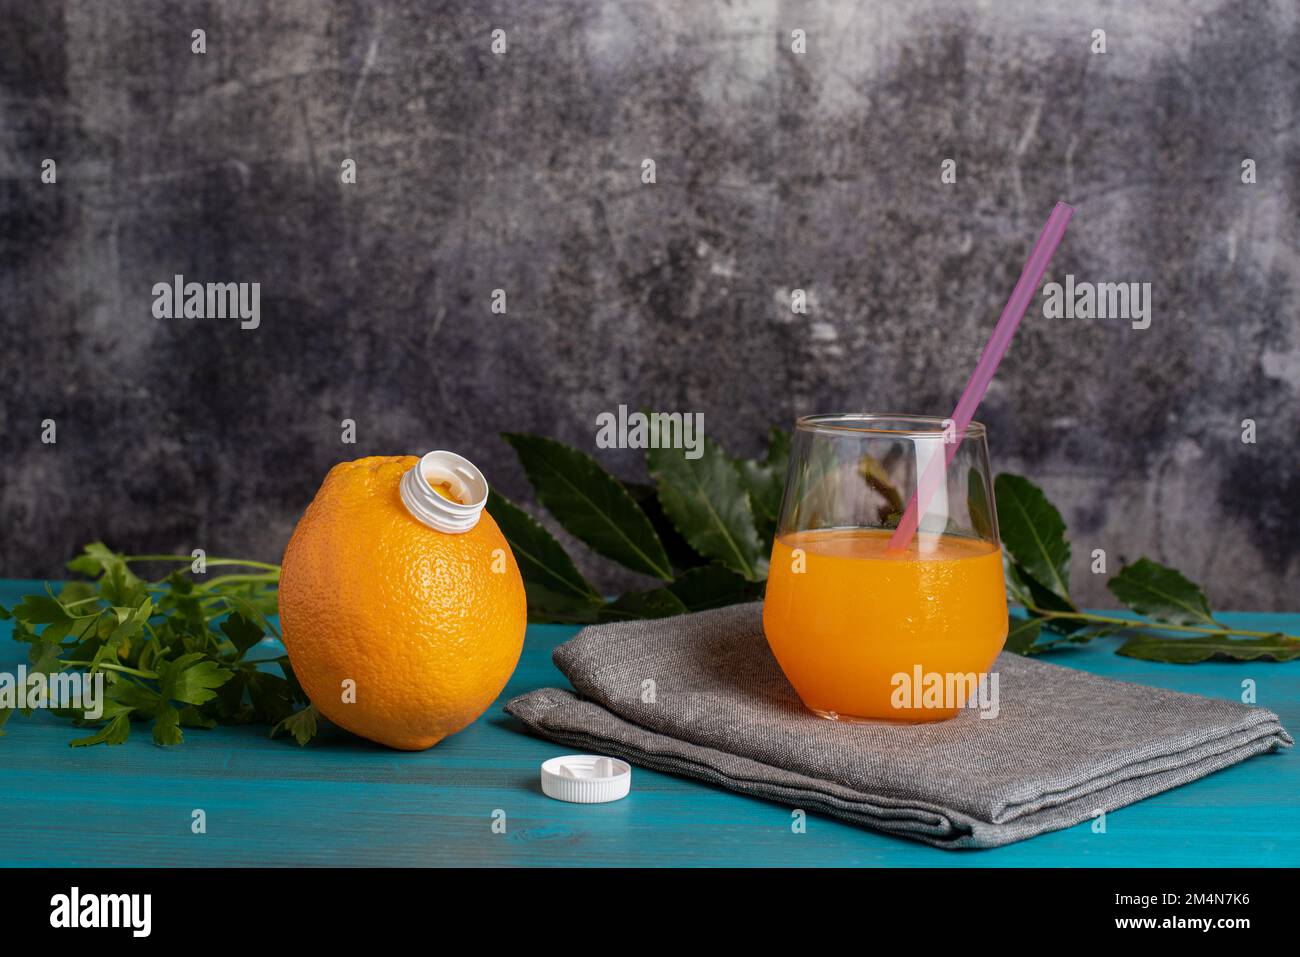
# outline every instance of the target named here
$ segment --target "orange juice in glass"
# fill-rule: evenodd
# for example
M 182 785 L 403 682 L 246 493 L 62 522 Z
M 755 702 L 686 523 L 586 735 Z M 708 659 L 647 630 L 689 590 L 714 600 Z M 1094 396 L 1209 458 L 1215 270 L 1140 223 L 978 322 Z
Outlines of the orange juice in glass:
M 934 721 L 954 717 L 971 699 L 1005 642 L 1008 622 L 1003 573 L 984 427 L 972 422 L 960 438 L 938 418 L 900 415 L 849 414 L 804 417 L 797 422 L 779 525 L 773 549 L 763 615 L 765 634 L 775 657 L 804 704 L 820 716 L 839 720 Z M 918 532 L 903 549 L 890 548 L 891 534 L 928 463 L 954 444 L 955 452 L 919 521 Z

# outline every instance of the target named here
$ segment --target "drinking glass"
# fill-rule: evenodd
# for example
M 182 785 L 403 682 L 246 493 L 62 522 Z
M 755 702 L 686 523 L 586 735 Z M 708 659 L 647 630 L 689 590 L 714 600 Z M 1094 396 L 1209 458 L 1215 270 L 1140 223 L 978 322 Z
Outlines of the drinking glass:
M 973 421 L 961 435 L 939 418 L 898 414 L 834 414 L 803 417 L 796 424 L 781 512 L 772 554 L 763 615 L 765 633 L 773 654 L 806 707 L 826 719 L 920 722 L 950 719 L 969 703 L 1007 638 L 1008 622 L 1002 560 L 984 426 Z M 955 444 L 953 456 L 919 518 L 917 533 L 900 549 L 891 548 L 891 536 L 930 461 L 942 470 L 945 453 Z

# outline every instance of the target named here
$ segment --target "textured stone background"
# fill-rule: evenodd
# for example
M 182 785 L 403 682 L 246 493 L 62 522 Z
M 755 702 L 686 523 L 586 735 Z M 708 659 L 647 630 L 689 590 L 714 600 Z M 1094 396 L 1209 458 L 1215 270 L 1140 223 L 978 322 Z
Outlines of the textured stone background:
M 1064 198 L 1078 209 L 1051 276 L 1154 283 L 1154 324 L 1140 333 L 1121 321 L 1050 321 L 1032 312 L 983 407 L 996 467 L 1026 472 L 1063 506 L 1076 543 L 1075 585 L 1089 601 L 1112 604 L 1085 565 L 1089 548 L 1177 563 L 1225 607 L 1296 608 L 1300 504 L 1297 196 L 1300 191 L 1300 19 L 1295 2 L 1166 0 L 1138 5 L 1088 2 L 616 2 L 203 2 L 0 2 L 0 575 L 53 575 L 82 542 L 97 537 L 131 551 L 208 549 L 275 560 L 325 471 L 340 458 L 448 447 L 468 453 L 509 496 L 528 488 L 498 430 L 541 431 L 593 451 L 596 414 L 622 404 L 704 412 L 707 431 L 736 452 L 757 452 L 765 429 L 806 412 L 857 409 L 948 413 L 1052 202 Z M 150 287 L 178 272 L 192 279 L 261 282 L 263 326 L 154 320 Z M 613 470 L 635 477 L 637 453 L 598 453 Z M 790 314 L 793 287 L 809 290 L 810 316 Z M 488 312 L 494 287 L 508 289 L 508 317 Z M 507 29 L 508 55 L 488 52 L 491 28 Z M 942 158 L 959 160 L 957 185 L 939 184 Z M 40 160 L 58 160 L 58 185 L 39 183 Z M 642 158 L 657 160 L 658 185 L 639 185 Z M 40 444 L 41 419 L 58 421 L 58 445 Z M 357 445 L 340 444 L 340 419 L 358 421 Z M 1241 444 L 1240 421 L 1257 419 L 1259 444 Z M 1259 184 L 1240 183 L 1242 158 L 1258 161 Z M 339 163 L 356 159 L 358 184 L 339 184 Z M 207 29 L 207 55 L 189 52 L 192 28 Z M 1108 31 L 1108 54 L 1089 53 L 1092 29 Z M 808 31 L 807 55 L 788 51 L 792 29 Z

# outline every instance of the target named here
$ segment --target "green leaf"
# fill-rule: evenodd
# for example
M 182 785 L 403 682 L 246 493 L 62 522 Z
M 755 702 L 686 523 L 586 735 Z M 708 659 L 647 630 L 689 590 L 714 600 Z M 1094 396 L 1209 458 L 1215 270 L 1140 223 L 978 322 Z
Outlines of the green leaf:
M 1222 634 L 1216 634 L 1185 638 L 1173 638 L 1144 633 L 1134 636 L 1118 649 L 1117 654 L 1144 660 L 1174 663 L 1195 663 L 1213 659 L 1252 660 L 1261 659 L 1281 662 L 1300 658 L 1300 639 L 1280 634 L 1254 638 L 1235 638 Z
M 98 591 L 92 583 L 80 581 L 68 581 L 63 584 L 59 591 L 58 598 L 61 603 L 65 605 L 97 597 Z
M 978 537 L 988 541 L 994 541 L 992 514 L 990 510 L 986 486 L 982 474 L 972 467 L 968 472 L 968 511 L 973 529 Z
M 658 497 L 657 490 L 653 484 L 626 482 L 622 484 L 650 521 L 661 541 L 671 564 L 675 570 L 683 570 L 708 564 L 709 560 L 695 551 L 675 527 L 664 511 Z
M 122 563 L 107 566 L 107 571 L 99 581 L 100 595 L 112 605 L 133 608 L 139 605 L 148 593 L 146 585 Z
M 245 682 L 256 719 L 261 723 L 275 725 L 287 718 L 295 711 L 289 683 L 285 678 L 270 673 L 258 671 L 250 666 L 245 666 Z
M 287 655 L 283 655 L 273 660 L 280 667 L 289 689 L 291 697 L 295 702 L 309 703 L 309 700 L 294 671 Z
M 39 642 L 30 646 L 28 653 L 29 662 L 28 669 L 29 674 L 40 673 L 47 675 L 51 675 L 63 669 L 58 660 L 63 649 L 56 643 Z
M 243 668 L 236 670 L 232 678 L 217 689 L 217 698 L 204 704 L 201 709 L 204 715 L 217 718 L 223 723 L 246 724 L 255 719 L 252 707 L 244 701 L 249 670 Z
M 618 481 L 589 456 L 554 440 L 514 433 L 501 433 L 516 452 L 541 503 L 565 529 L 602 555 L 637 571 L 666 580 L 672 579 L 671 564 L 649 520 Z
M 766 575 L 767 557 L 755 526 L 748 497 L 736 468 L 715 442 L 704 439 L 700 458 L 687 459 L 684 450 L 667 448 L 647 449 L 647 463 L 657 485 L 661 504 L 674 525 L 696 551 L 725 565 L 751 581 L 761 580 Z
M 600 596 L 581 574 L 558 541 L 542 526 L 528 514 L 495 491 L 490 491 L 487 508 L 510 546 L 529 594 L 529 602 L 533 604 L 533 587 L 548 594 L 567 597 L 581 604 L 600 604 Z
M 573 596 L 555 593 L 534 584 L 526 582 L 525 588 L 528 604 L 528 618 L 531 623 L 590 624 L 598 620 L 599 613 L 604 604 L 604 600 L 580 599 Z
M 78 716 L 82 719 L 90 721 L 109 720 L 120 715 L 130 715 L 135 709 L 129 705 L 116 701 L 109 697 L 102 703 L 102 714 L 97 718 L 86 718 L 86 713 L 84 707 Z
M 11 638 L 16 642 L 32 644 L 41 642 L 40 636 L 29 626 L 24 622 L 15 620 L 12 626 Z
M 201 653 L 196 652 L 184 655 L 174 661 L 157 662 L 161 697 L 166 701 L 174 700 L 196 705 L 203 704 L 216 696 L 214 690 L 229 681 L 232 673 Z
M 59 601 L 48 595 L 30 594 L 25 596 L 19 604 L 13 607 L 12 614 L 15 619 L 31 625 L 46 624 L 71 620 L 70 616 Z
M 171 705 L 165 705 L 161 710 L 155 720 L 152 733 L 154 743 L 160 746 L 171 746 L 183 743 L 184 738 L 180 728 L 180 712 Z
M 221 596 L 230 608 L 242 615 L 250 621 L 259 623 L 264 630 L 278 637 L 279 633 L 269 618 L 267 612 L 257 606 L 241 595 L 232 593 Z
M 122 708 L 135 711 L 143 716 L 150 717 L 158 713 L 165 703 L 156 691 L 132 680 L 123 679 L 112 683 L 107 694 L 108 698 Z
M 1065 537 L 1066 527 L 1060 514 L 1039 488 L 1021 476 L 1002 472 L 995 479 L 994 490 L 1002 540 L 1013 558 L 1038 582 L 1062 599 L 1069 600 L 1069 569 L 1070 547 Z
M 211 729 L 217 725 L 217 721 L 204 715 L 196 706 L 187 706 L 179 711 L 179 724 L 183 727 L 194 727 L 206 729 Z
M 1089 642 L 1095 639 L 1120 633 L 1140 626 L 1141 622 L 1134 622 L 1130 624 L 1119 625 L 1115 624 L 1090 624 L 1086 623 L 1083 631 L 1070 634 L 1066 640 L 1071 643 L 1082 644 Z
M 82 554 L 68 562 L 66 567 L 70 570 L 80 573 L 92 578 L 100 576 L 108 567 L 124 564 L 123 556 L 114 552 L 103 543 L 97 541 L 84 546 Z
M 240 613 L 232 613 L 220 624 L 220 629 L 232 643 L 236 650 L 235 660 L 242 658 L 246 652 L 260 642 L 266 634 L 259 625 Z
M 1203 591 L 1176 570 L 1142 557 L 1139 561 L 1125 567 L 1108 581 L 1107 586 L 1114 595 L 1135 611 L 1162 621 L 1176 624 L 1217 626 Z
M 717 564 L 688 569 L 672 583 L 666 586 L 646 591 L 629 592 L 600 609 L 599 617 L 600 621 L 661 618 L 754 600 L 762 596 L 764 584 L 751 582 L 729 569 Z
M 727 568 L 717 565 L 709 565 L 686 571 L 667 588 L 684 606 L 687 611 L 698 611 L 751 601 L 762 598 L 764 584 L 751 582 Z
M 160 613 L 167 614 L 174 611 L 180 619 L 194 631 L 203 631 L 207 626 L 204 610 L 200 602 L 200 594 L 194 591 L 193 582 L 179 570 L 174 570 L 164 580 L 168 590 L 158 601 L 158 609 Z
M 1013 617 L 1009 619 L 1008 634 L 1004 650 L 1021 655 L 1030 655 L 1030 649 L 1040 636 L 1042 624 L 1041 620 L 1035 618 L 1021 619 Z
M 318 712 L 312 704 L 282 720 L 272 728 L 271 737 L 275 737 L 280 731 L 285 731 L 292 735 L 300 746 L 304 746 L 316 735 L 318 728 Z
M 686 613 L 687 609 L 683 602 L 667 588 L 659 588 L 646 591 L 635 591 L 626 593 L 600 609 L 599 616 L 600 621 L 609 621 L 664 618 Z
M 770 541 L 775 532 L 787 475 L 791 442 L 790 433 L 773 427 L 769 433 L 767 450 L 763 460 L 738 460 L 734 463 L 738 471 L 742 486 L 748 494 L 756 525 L 762 538 Z
M 94 734 L 87 737 L 76 739 L 70 742 L 70 747 L 80 747 L 101 744 L 120 745 L 126 741 L 130 731 L 129 714 L 123 713 L 114 717 L 102 728 Z
M 1013 562 L 1006 565 L 1006 574 L 1014 595 L 1023 595 L 1034 606 L 1044 611 L 1076 613 L 1078 609 L 1069 599 L 1063 598 L 1044 586 L 1034 578 L 1022 567 Z M 1063 634 L 1071 634 L 1087 626 L 1081 619 L 1067 618 L 1044 619 L 1044 626 L 1050 630 Z
M 109 645 L 115 648 L 125 640 L 133 638 L 140 633 L 153 613 L 153 605 L 151 597 L 145 596 L 139 606 L 134 608 L 116 608 L 118 623 L 105 640 Z
M 48 644 L 59 645 L 77 623 L 74 619 L 66 619 L 48 625 L 43 629 L 40 635 L 41 640 Z

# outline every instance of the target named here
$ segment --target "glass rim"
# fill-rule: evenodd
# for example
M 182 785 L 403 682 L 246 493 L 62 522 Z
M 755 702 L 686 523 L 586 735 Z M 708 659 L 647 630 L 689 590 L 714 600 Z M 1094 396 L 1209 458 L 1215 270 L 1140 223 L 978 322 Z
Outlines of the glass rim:
M 795 425 L 797 430 L 830 434 L 863 433 L 902 438 L 931 437 L 942 433 L 947 418 L 907 413 L 846 413 L 842 412 L 807 415 L 797 418 Z M 972 420 L 963 432 L 963 437 L 986 438 L 986 429 L 983 423 Z M 881 426 L 907 424 L 921 426 L 917 428 L 890 428 Z

